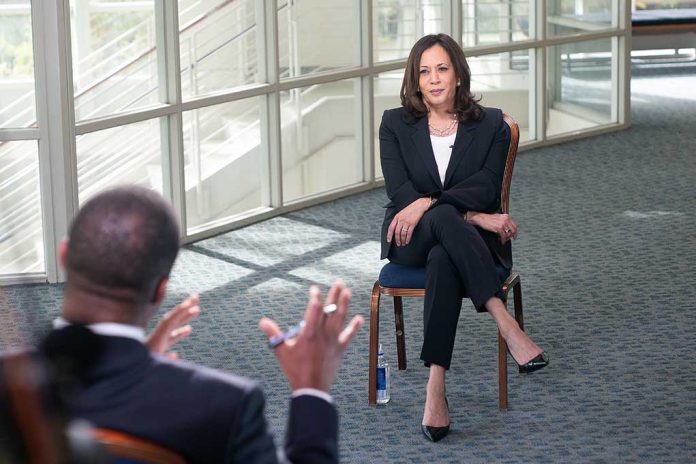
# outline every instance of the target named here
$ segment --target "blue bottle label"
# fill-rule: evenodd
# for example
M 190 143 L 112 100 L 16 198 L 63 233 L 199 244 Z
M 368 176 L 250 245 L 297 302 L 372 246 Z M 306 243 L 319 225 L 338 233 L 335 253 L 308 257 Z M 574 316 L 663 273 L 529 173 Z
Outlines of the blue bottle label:
M 379 390 L 386 390 L 386 368 L 384 367 L 378 367 L 377 370 L 377 385 L 376 389 Z

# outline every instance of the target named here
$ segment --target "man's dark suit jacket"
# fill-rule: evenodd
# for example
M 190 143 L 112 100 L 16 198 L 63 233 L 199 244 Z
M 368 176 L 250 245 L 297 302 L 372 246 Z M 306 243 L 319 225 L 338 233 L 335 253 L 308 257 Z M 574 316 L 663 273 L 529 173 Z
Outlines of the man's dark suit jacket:
M 382 228 L 381 259 L 388 257 L 390 245 L 386 240 L 388 226 L 399 211 L 421 197 L 431 196 L 437 198 L 440 204 L 451 204 L 463 213 L 470 211 L 494 213 L 499 211 L 501 187 L 510 139 L 509 128 L 502 118 L 502 110 L 494 108 L 485 108 L 485 114 L 481 121 L 466 121 L 459 125 L 443 184 L 440 178 L 431 143 L 427 117 L 413 118 L 404 107 L 384 111 L 379 133 L 381 164 L 389 199 Z M 505 245 L 501 244 L 497 234 L 478 229 L 494 257 L 507 269 L 512 269 L 511 247 L 509 240 Z
M 180 453 L 191 463 L 273 463 L 286 460 L 305 463 L 327 463 L 338 462 L 337 436 L 338 419 L 335 407 L 322 399 L 304 395 L 292 399 L 290 408 L 284 452 L 277 450 L 264 415 L 264 396 L 258 385 L 251 380 L 153 354 L 141 343 L 130 338 L 111 336 L 99 336 L 102 352 L 98 362 L 85 373 L 84 380 L 86 386 L 69 407 L 72 416 L 87 419 L 96 426 L 118 430 L 150 440 Z

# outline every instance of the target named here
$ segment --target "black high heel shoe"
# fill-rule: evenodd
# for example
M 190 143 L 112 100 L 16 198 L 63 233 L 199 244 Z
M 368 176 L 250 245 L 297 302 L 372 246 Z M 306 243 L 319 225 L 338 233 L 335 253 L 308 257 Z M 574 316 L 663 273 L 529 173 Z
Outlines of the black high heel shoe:
M 450 429 L 450 425 L 440 427 L 430 426 L 425 425 L 421 423 L 421 429 L 426 438 L 432 442 L 436 442 L 448 435 Z M 445 401 L 449 413 L 449 407 L 448 402 L 445 396 Z
M 442 427 L 437 427 L 429 426 L 421 424 L 421 429 L 423 433 L 427 439 L 433 442 L 437 442 L 443 438 L 448 435 L 450 427 L 449 425 Z
M 542 352 L 531 360 L 524 364 L 520 364 L 515 361 L 518 365 L 519 371 L 521 373 L 530 373 L 541 369 L 545 367 L 549 364 L 549 357 L 546 352 Z M 515 357 L 507 350 L 513 358 Z

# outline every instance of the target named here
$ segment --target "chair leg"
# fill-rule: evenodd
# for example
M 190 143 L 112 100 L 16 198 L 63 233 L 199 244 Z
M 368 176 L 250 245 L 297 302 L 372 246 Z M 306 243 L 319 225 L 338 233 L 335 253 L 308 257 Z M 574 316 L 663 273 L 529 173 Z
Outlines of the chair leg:
M 403 316 L 403 310 L 402 297 L 398 296 L 394 296 L 394 311 L 395 315 L 396 337 L 398 364 L 399 370 L 405 370 L 407 364 L 405 348 L 405 338 Z
M 369 359 L 368 384 L 368 400 L 370 405 L 376 405 L 376 376 L 377 360 L 379 341 L 379 314 L 380 292 L 379 282 L 375 282 L 372 292 L 371 299 L 370 326 Z
M 499 411 L 507 410 L 508 406 L 508 393 L 507 370 L 507 345 L 499 330 L 497 331 L 498 339 L 498 364 L 499 398 Z

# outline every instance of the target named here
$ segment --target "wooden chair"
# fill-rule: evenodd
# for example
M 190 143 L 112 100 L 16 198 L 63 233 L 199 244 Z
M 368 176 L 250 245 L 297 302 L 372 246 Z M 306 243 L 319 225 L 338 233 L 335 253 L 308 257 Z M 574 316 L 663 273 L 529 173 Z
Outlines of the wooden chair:
M 42 366 L 33 359 L 29 352 L 17 350 L 0 354 L 0 428 L 7 441 L 0 444 L 0 461 L 4 462 L 3 457 L 13 462 L 25 462 L 29 464 L 57 464 L 66 460 L 68 456 L 65 437 L 63 431 L 64 424 L 60 417 L 55 416 L 49 408 L 55 406 L 46 394 L 47 387 L 46 374 Z
M 425 268 L 416 267 L 387 263 L 381 270 L 379 278 L 374 284 L 371 298 L 368 395 L 369 405 L 376 405 L 376 372 L 379 341 L 379 307 L 381 295 L 393 296 L 396 331 L 397 353 L 399 370 L 406 370 L 405 333 L 403 315 L 402 297 L 425 297 Z M 519 141 L 519 127 L 513 118 L 504 113 L 504 121 L 508 124 L 511 134 L 501 191 L 501 211 L 506 214 L 509 210 L 509 196 L 511 180 Z M 509 291 L 513 289 L 515 317 L 521 329 L 524 330 L 522 301 L 520 277 L 517 273 L 509 272 L 501 266 L 498 271 L 501 276 L 503 295 L 506 304 Z M 498 330 L 498 356 L 499 410 L 506 410 L 508 405 L 507 382 L 507 345 Z
M 186 464 L 186 460 L 182 456 L 162 446 L 128 434 L 108 429 L 98 428 L 93 430 L 93 435 L 98 442 L 105 448 L 108 454 L 114 458 L 116 463 L 124 464 L 128 463 L 155 464 Z

